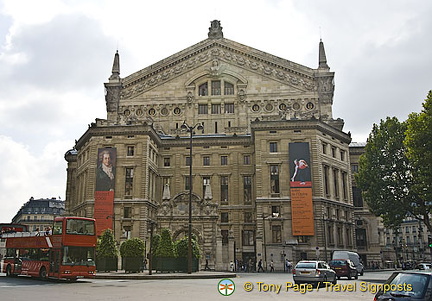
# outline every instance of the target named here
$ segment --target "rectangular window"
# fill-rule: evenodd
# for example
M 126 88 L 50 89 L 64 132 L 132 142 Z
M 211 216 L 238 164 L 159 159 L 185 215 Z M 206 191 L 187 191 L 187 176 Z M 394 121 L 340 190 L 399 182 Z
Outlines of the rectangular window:
M 329 244 L 334 244 L 333 228 L 330 224 L 328 227 L 327 225 L 327 237 Z
M 270 142 L 269 147 L 270 145 L 270 153 L 273 153 L 278 151 L 277 146 L 277 142 Z
M 222 212 L 221 215 L 221 222 L 224 223 L 228 223 L 229 221 L 229 216 L 228 212 Z
M 359 171 L 359 167 L 358 164 L 353 164 L 352 163 L 351 168 L 352 173 L 357 173 Z
M 208 156 L 204 156 L 203 159 L 203 165 L 206 166 L 210 166 L 210 157 Z
M 223 245 L 227 245 L 228 243 L 228 232 L 229 234 L 228 230 L 221 230 L 222 242 Z
M 224 82 L 224 94 L 227 95 L 234 95 L 234 85 L 228 82 Z
M 356 233 L 356 245 L 359 247 L 365 247 L 367 246 L 366 229 L 358 228 L 359 229 L 355 229 Z
M 164 160 L 164 165 L 165 167 L 169 167 L 170 165 L 170 157 L 165 157 Z
M 243 246 L 253 246 L 254 244 L 255 238 L 254 231 L 252 230 L 243 230 L 243 235 L 242 240 Z
M 243 162 L 244 160 L 244 165 L 250 165 L 251 163 L 251 159 L 250 155 L 244 155 L 243 159 L 244 158 Z
M 245 203 L 251 203 L 252 201 L 252 176 L 244 176 L 243 178 L 244 202 Z
M 211 94 L 214 95 L 221 95 L 221 82 L 219 81 L 211 81 Z
M 334 190 L 334 194 L 337 199 L 339 196 L 339 170 L 335 169 L 333 169 L 333 176 Z
M 280 206 L 273 206 L 271 207 L 272 211 L 272 217 L 274 217 L 275 218 L 280 216 Z
M 208 114 L 208 105 L 206 104 L 199 104 L 198 107 L 198 114 Z
M 221 165 L 228 165 L 228 156 L 221 156 Z
M 282 242 L 282 238 L 281 227 L 280 225 L 273 225 L 271 226 L 272 230 L 272 243 L 280 243 Z
M 329 167 L 327 166 L 322 167 L 324 168 L 324 185 L 325 195 L 328 196 L 330 194 L 329 189 Z
M 132 218 L 132 208 L 130 207 L 124 207 L 123 212 L 123 218 Z
M 252 212 L 244 212 L 244 223 L 252 223 L 253 217 L 253 216 Z
M 221 105 L 219 104 L 212 104 L 211 107 L 211 114 L 220 114 L 221 112 Z
M 342 150 L 340 152 L 341 161 L 345 161 L 345 152 L 346 151 Z
M 322 143 L 322 152 L 323 154 L 327 154 L 327 143 Z
M 127 146 L 127 156 L 134 156 L 134 146 Z
M 350 229 L 346 229 L 346 242 L 348 246 L 351 246 L 352 244 L 351 234 Z
M 363 207 L 363 203 L 361 191 L 358 187 L 352 187 L 353 193 L 353 202 L 355 207 Z
M 191 160 L 191 158 L 190 157 L 186 157 L 185 160 L 185 164 L 186 166 L 190 166 Z
M 280 193 L 279 184 L 279 166 L 277 165 L 270 165 L 270 177 L 271 193 Z
M 190 190 L 190 178 L 189 176 L 185 176 L 185 190 Z
M 346 172 L 342 172 L 342 187 L 343 199 L 347 201 L 348 195 L 347 188 L 348 190 L 347 183 L 347 174 Z
M 224 203 L 228 202 L 228 176 L 221 176 L 220 181 L 221 181 L 220 185 L 221 193 L 221 202 L 225 202 Z
M 210 185 L 210 177 L 203 177 L 203 198 L 205 197 L 206 187 L 208 185 Z
M 132 195 L 133 191 L 133 181 L 134 169 L 132 168 L 126 168 L 125 173 L 126 173 L 125 178 L 125 195 L 129 195 L 128 196 Z
M 334 147 L 331 148 L 332 153 L 332 157 L 335 158 L 336 158 L 336 148 Z
M 225 113 L 232 114 L 234 113 L 234 103 L 225 103 L 224 106 Z

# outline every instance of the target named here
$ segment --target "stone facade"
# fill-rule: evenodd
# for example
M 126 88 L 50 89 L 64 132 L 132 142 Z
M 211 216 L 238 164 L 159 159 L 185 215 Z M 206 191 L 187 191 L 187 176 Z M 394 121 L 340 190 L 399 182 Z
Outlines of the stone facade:
M 294 261 L 304 258 L 330 258 L 333 249 L 355 249 L 354 209 L 352 196 L 349 142 L 352 137 L 343 131 L 344 120 L 332 116 L 334 76 L 327 64 L 323 42 L 319 43 L 318 68 L 309 68 L 224 38 L 220 21 L 213 21 L 206 39 L 167 58 L 124 78 L 120 77 L 120 56 L 115 54 L 112 74 L 105 86 L 107 119 L 97 119 L 77 141 L 75 147 L 64 155 L 68 163 L 66 211 L 70 214 L 92 217 L 94 212 L 94 197 L 98 149 L 111 147 L 117 150 L 113 224 L 118 243 L 129 237 L 140 237 L 148 243 L 150 225 L 156 223 L 156 229 L 169 228 L 177 239 L 187 234 L 188 225 L 190 141 L 193 140 L 192 173 L 193 196 L 192 201 L 193 233 L 198 237 L 203 255 L 202 261 L 208 260 L 211 267 L 222 270 L 228 269 L 231 261 L 247 262 L 262 259 L 265 265 L 273 259 L 276 269 L 283 270 L 285 258 Z M 290 192 L 289 143 L 308 142 L 311 164 L 314 223 L 315 235 L 293 236 Z M 203 124 L 203 132 L 196 130 L 192 138 L 182 128 L 184 121 L 189 125 Z M 277 177 L 278 189 L 273 188 Z

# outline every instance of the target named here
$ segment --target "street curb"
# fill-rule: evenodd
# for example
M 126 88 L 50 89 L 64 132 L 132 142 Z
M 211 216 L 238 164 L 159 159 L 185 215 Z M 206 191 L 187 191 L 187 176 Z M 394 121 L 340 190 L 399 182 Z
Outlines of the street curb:
M 103 273 L 95 275 L 95 279 L 113 279 L 136 280 L 162 280 L 185 279 L 211 279 L 234 278 L 238 277 L 236 273 L 191 273 L 193 274 L 176 273 L 160 274 L 156 273 L 151 275 L 146 274 L 134 273 Z

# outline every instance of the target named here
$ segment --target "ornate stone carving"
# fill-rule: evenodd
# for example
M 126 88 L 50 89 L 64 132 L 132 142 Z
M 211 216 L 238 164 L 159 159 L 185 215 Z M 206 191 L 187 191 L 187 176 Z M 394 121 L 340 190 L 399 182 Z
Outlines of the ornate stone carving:
M 211 26 L 209 29 L 208 37 L 211 39 L 219 39 L 223 38 L 222 25 L 221 27 L 220 21 L 216 20 L 212 20 L 214 21 L 211 21 Z

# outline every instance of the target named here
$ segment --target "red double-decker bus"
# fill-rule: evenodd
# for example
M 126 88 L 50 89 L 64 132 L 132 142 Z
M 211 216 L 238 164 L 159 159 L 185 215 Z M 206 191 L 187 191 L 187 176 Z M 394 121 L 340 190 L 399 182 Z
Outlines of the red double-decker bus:
M 95 228 L 95 219 L 76 217 L 56 217 L 52 229 L 34 232 L 19 232 L 1 235 L 6 241 L 6 255 L 0 264 L 1 269 L 7 276 L 24 275 L 44 278 L 50 278 L 76 280 L 78 278 L 94 278 L 96 269 L 95 264 L 95 250 L 97 239 Z

